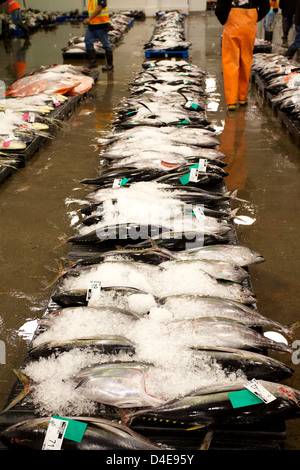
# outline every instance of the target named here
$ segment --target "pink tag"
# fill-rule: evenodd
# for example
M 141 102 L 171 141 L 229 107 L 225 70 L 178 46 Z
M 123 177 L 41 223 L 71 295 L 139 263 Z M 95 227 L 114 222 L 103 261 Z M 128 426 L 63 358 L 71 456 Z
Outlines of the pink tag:
M 27 120 L 28 122 L 29 117 L 29 113 L 24 113 L 23 116 L 24 120 Z
M 12 141 L 4 141 L 3 143 L 3 147 L 9 147 L 11 142 Z

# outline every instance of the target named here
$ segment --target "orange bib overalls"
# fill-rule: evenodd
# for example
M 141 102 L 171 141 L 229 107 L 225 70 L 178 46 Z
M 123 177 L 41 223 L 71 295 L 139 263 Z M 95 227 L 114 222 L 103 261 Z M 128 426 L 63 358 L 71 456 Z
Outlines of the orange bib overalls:
M 257 24 L 258 14 L 256 9 L 237 8 L 233 7 L 230 11 L 228 18 L 223 30 L 222 52 L 223 75 L 226 104 L 235 104 L 239 100 L 246 100 L 247 96 L 253 57 L 253 52 L 257 30 Z

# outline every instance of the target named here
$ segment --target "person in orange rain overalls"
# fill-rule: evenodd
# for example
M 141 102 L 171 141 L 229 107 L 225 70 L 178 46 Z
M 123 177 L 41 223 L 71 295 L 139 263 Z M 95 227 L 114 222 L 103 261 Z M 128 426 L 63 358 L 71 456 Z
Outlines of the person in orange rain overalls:
M 223 74 L 225 97 L 226 103 L 229 110 L 235 110 L 237 106 L 237 101 L 241 105 L 246 104 L 253 57 L 253 52 L 257 30 L 257 22 L 263 19 L 269 11 L 270 7 L 269 0 L 218 0 L 216 6 L 215 13 L 218 19 L 223 26 L 222 53 Z
M 20 6 L 18 2 L 15 0 L 8 0 L 4 3 L 7 8 L 11 18 L 11 21 L 19 28 L 23 30 L 23 34 L 26 39 L 29 38 L 29 32 L 28 28 L 23 22 L 20 10 Z

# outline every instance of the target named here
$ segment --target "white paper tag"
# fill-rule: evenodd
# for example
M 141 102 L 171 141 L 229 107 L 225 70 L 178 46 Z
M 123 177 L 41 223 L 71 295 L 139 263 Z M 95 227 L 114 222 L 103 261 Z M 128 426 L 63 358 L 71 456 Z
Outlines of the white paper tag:
M 121 186 L 122 179 L 114 179 L 113 184 L 113 188 L 120 188 Z
M 35 122 L 36 121 L 36 117 L 35 113 L 31 112 L 29 112 L 28 115 L 28 122 L 31 123 Z
M 204 207 L 200 205 L 199 205 L 195 207 L 194 206 L 193 211 L 197 219 L 202 221 L 205 217 L 204 211 Z
M 55 106 L 60 106 L 61 103 L 60 102 L 54 95 L 52 99 Z
M 99 298 L 102 287 L 101 285 L 101 281 L 90 281 L 89 286 L 87 290 L 86 300 L 87 300 L 89 305 L 94 301 L 95 301 Z
M 199 158 L 199 162 L 198 169 L 200 171 L 206 172 L 207 168 L 207 166 L 208 160 L 206 159 L 201 158 L 200 160 Z
M 265 403 L 269 403 L 277 399 L 263 386 L 255 379 L 252 379 L 252 380 L 248 382 L 245 386 L 245 387 L 259 398 Z
M 197 182 L 198 180 L 198 175 L 199 169 L 197 168 L 191 168 L 190 172 L 189 181 L 193 182 Z
M 63 442 L 65 432 L 67 428 L 68 421 L 57 419 L 52 417 L 49 423 L 44 441 L 43 443 L 42 450 L 60 450 Z

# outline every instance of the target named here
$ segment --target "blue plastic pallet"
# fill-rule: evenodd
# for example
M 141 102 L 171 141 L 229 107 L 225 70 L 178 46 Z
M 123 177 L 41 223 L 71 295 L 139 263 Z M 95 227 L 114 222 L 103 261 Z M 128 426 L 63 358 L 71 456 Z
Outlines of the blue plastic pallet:
M 146 50 L 145 53 L 145 57 L 148 58 L 157 58 L 162 57 L 166 58 L 177 57 L 187 58 L 190 51 L 186 50 L 166 51 Z

